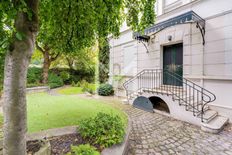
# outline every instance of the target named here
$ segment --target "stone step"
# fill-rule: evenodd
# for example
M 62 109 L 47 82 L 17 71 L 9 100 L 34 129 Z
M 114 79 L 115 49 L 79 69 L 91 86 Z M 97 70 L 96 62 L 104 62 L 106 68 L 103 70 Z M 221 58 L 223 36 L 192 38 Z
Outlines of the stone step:
M 129 104 L 129 103 L 127 99 L 123 99 L 121 100 L 122 104 Z
M 215 134 L 220 132 L 227 123 L 228 123 L 229 119 L 225 117 L 218 115 L 217 116 L 212 119 L 212 120 L 207 123 L 201 123 L 201 129 L 206 132 L 213 133 Z
M 196 111 L 200 111 L 196 113 L 196 116 L 200 115 L 201 111 L 201 107 L 199 106 L 198 110 L 196 107 L 195 110 Z M 187 110 L 193 112 L 193 106 L 192 105 L 188 105 L 187 108 Z M 209 110 L 209 106 L 205 106 L 204 108 L 204 112 L 208 110 Z
M 217 112 L 213 110 L 209 110 L 211 109 L 207 110 L 206 110 L 203 115 L 203 119 L 205 122 L 205 123 L 209 122 L 213 119 L 218 115 L 218 112 Z M 197 117 L 201 118 L 200 112 Z

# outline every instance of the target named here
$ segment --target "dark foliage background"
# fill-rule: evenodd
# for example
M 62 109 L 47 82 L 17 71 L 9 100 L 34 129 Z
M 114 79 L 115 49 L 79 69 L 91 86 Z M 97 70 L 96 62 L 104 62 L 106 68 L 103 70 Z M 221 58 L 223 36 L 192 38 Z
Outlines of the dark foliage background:
M 70 84 L 75 83 L 75 84 L 84 80 L 90 83 L 94 83 L 94 71 L 81 69 L 76 70 L 72 69 L 62 68 L 54 68 L 49 70 L 49 76 L 48 85 L 52 88 L 60 87 L 64 85 L 65 84 Z M 27 78 L 27 87 L 31 87 L 42 86 L 42 68 L 32 67 L 30 69 L 29 67 Z

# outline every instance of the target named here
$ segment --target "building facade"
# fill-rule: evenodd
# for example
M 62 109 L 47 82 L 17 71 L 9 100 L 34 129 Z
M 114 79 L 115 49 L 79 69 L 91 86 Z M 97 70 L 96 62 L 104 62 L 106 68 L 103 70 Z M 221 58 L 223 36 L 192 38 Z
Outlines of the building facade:
M 227 0 L 157 0 L 155 10 L 157 17 L 156 21 L 153 26 L 145 30 L 147 36 L 136 37 L 134 33 L 124 24 L 121 29 L 121 36 L 117 39 L 110 38 L 110 82 L 114 85 L 117 90 L 116 92 L 118 96 L 126 96 L 122 83 L 131 78 L 135 77 L 137 74 L 145 69 L 162 69 L 175 68 L 176 73 L 186 79 L 191 81 L 216 95 L 216 100 L 208 104 L 211 109 L 216 110 L 218 114 L 227 118 L 232 122 L 232 5 L 231 1 Z M 177 103 L 171 113 L 175 113 L 175 109 L 179 108 Z M 166 84 L 173 85 L 167 79 L 170 77 L 166 77 Z M 116 80 L 116 76 L 121 76 L 123 80 Z M 181 115 L 176 117 L 181 119 Z M 168 98 L 163 96 L 162 99 Z

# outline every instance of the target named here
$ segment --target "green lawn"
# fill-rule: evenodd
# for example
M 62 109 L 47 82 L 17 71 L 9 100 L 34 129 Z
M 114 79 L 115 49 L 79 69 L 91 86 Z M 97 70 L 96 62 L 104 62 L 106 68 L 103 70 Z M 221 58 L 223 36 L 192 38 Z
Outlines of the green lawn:
M 71 95 L 84 93 L 83 92 L 81 87 L 64 87 L 66 88 L 62 88 L 58 90 L 58 93 L 65 95 Z
M 58 94 L 59 93 L 63 95 L 72 95 L 84 93 L 83 92 L 81 87 L 75 87 L 71 86 L 69 87 L 65 87 L 58 90 Z M 89 84 L 89 87 L 93 90 L 95 91 L 97 86 L 95 85 L 97 84 Z
M 67 126 L 74 125 L 78 125 L 80 120 L 94 116 L 99 112 L 111 113 L 119 115 L 123 120 L 124 123 L 126 123 L 126 117 L 124 113 L 117 109 L 115 109 L 109 105 L 106 104 L 101 101 L 97 100 L 89 99 L 85 99 L 75 96 L 64 95 L 58 96 L 53 96 L 43 93 L 38 93 L 34 94 L 27 95 L 28 103 L 28 128 L 29 132 L 34 132 L 47 129 Z

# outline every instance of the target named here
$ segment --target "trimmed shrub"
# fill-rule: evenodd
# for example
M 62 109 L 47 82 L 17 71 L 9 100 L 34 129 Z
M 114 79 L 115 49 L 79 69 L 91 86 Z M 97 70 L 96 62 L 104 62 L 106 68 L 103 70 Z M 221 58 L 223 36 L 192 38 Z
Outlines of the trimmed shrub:
M 79 130 L 82 137 L 91 141 L 91 143 L 100 145 L 102 148 L 109 147 L 115 144 L 121 143 L 123 140 L 125 132 L 123 124 L 121 119 L 119 116 L 115 116 L 108 114 L 103 113 L 99 112 L 95 117 L 87 119 L 81 121 L 79 125 Z
M 48 84 L 50 87 L 51 88 L 55 88 L 60 87 L 64 85 L 62 78 L 57 75 L 53 73 L 50 73 L 48 79 Z
M 90 144 L 84 144 L 86 145 L 72 146 L 71 147 L 71 152 L 70 152 L 66 155 L 100 155 L 100 154 L 95 147 L 88 145 Z
M 109 84 L 101 84 L 98 89 L 98 94 L 102 96 L 109 96 L 114 94 L 113 86 Z

